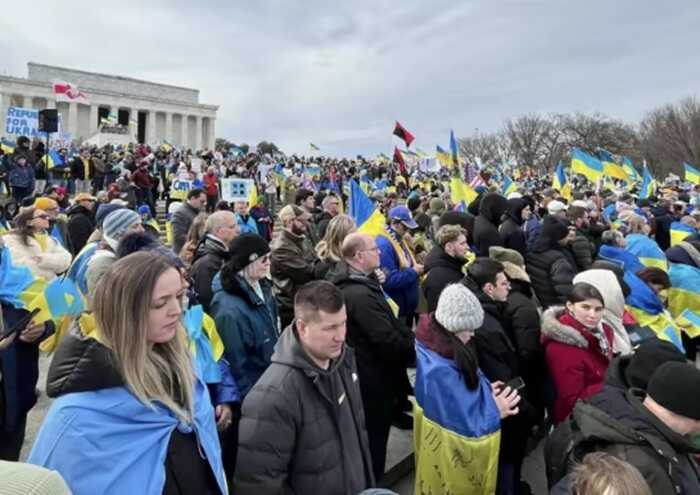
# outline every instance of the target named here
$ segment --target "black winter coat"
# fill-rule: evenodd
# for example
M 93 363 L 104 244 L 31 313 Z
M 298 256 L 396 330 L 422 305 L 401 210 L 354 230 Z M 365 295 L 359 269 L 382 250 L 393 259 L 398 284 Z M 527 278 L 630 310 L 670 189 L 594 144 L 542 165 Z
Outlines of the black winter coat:
M 294 326 L 289 326 L 282 334 L 276 345 L 271 364 L 245 398 L 239 429 L 239 446 L 232 493 L 243 495 L 304 494 L 354 495 L 374 484 L 363 407 L 353 350 L 347 345 L 339 358 L 331 363 L 328 370 L 323 370 L 313 363 L 300 345 Z M 360 452 L 351 451 L 342 439 L 348 435 L 358 435 Z M 340 379 L 346 395 L 334 395 L 332 383 Z M 344 420 L 338 409 L 341 404 L 350 407 L 351 421 Z M 347 478 L 350 471 L 365 471 L 365 481 Z
M 595 258 L 596 251 L 595 244 L 591 241 L 584 231 L 577 229 L 576 236 L 570 247 L 573 257 L 576 263 L 576 267 L 578 271 L 584 271 L 590 269 Z
M 525 256 L 527 249 L 525 232 L 523 228 L 522 210 L 527 206 L 527 202 L 522 198 L 508 200 L 508 208 L 507 217 L 499 227 L 499 233 L 503 247 L 515 250 Z M 488 257 L 488 252 L 483 255 Z
M 375 396 L 380 400 L 390 400 L 401 395 L 406 381 L 406 368 L 415 366 L 415 345 L 414 334 L 393 313 L 377 280 L 360 274 L 351 269 L 346 263 L 342 262 L 337 266 L 333 282 L 343 293 L 347 314 L 347 342 L 354 349 L 364 397 Z
M 504 246 L 499 234 L 498 229 L 501 219 L 507 208 L 507 201 L 504 197 L 497 193 L 488 193 L 482 199 L 479 206 L 479 213 L 475 220 L 474 227 L 474 244 L 478 255 L 488 257 L 490 246 Z
M 220 240 L 211 236 L 206 235 L 197 247 L 190 271 L 190 274 L 193 280 L 193 287 L 197 295 L 197 300 L 202 305 L 205 312 L 209 313 L 213 296 L 212 282 L 216 274 L 222 267 L 225 262 L 228 258 L 228 247 Z
M 568 228 L 564 223 L 551 216 L 546 216 L 543 225 L 542 232 L 533 247 L 533 251 L 526 256 L 527 272 L 531 279 L 532 287 L 540 303 L 544 309 L 554 305 L 563 305 L 573 286 L 573 279 L 576 274 L 575 264 L 568 249 L 559 245 L 558 241 L 565 238 L 568 234 Z
M 77 255 L 84 246 L 94 230 L 96 225 L 93 212 L 79 204 L 75 204 L 67 212 L 68 219 L 67 228 L 73 255 Z
M 440 294 L 447 285 L 461 281 L 464 276 L 462 270 L 465 260 L 456 258 L 448 255 L 441 246 L 435 246 L 427 256 L 424 267 L 426 275 L 422 288 L 428 304 L 428 312 L 431 313 L 435 311 Z

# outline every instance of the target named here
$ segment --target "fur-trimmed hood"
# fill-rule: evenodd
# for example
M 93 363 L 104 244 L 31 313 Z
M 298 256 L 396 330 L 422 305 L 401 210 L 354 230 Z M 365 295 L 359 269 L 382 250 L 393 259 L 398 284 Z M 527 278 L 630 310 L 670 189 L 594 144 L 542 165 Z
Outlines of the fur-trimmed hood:
M 552 306 L 543 313 L 541 320 L 541 333 L 543 341 L 547 339 L 582 348 L 589 348 L 588 340 L 582 335 L 580 331 L 566 324 L 560 322 L 559 318 L 567 312 L 565 306 Z

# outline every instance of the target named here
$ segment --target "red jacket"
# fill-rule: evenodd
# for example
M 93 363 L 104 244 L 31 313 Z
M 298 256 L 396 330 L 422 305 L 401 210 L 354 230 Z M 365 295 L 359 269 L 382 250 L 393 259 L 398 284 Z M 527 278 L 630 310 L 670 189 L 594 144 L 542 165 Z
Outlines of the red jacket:
M 218 196 L 218 178 L 216 174 L 210 175 L 207 173 L 203 175 L 204 190 L 207 196 Z
M 612 358 L 613 330 L 608 326 L 601 323 L 605 337 L 608 343 L 606 351 L 602 349 L 597 338 L 563 308 L 563 306 L 549 308 L 542 316 L 542 342 L 549 371 L 554 383 L 556 394 L 553 413 L 554 424 L 558 424 L 568 416 L 579 399 L 584 399 L 598 392 L 602 387 L 606 371 Z

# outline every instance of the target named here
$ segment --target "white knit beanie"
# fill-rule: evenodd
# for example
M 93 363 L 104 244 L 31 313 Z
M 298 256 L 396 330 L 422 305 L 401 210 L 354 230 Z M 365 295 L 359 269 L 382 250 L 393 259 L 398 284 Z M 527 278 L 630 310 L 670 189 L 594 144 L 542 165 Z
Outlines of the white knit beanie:
M 477 298 L 467 287 L 460 283 L 456 283 L 446 286 L 443 290 L 440 295 L 435 313 L 435 317 L 438 323 L 448 331 L 455 334 L 467 331 L 473 332 L 483 324 L 484 316 L 484 312 L 480 302 Z

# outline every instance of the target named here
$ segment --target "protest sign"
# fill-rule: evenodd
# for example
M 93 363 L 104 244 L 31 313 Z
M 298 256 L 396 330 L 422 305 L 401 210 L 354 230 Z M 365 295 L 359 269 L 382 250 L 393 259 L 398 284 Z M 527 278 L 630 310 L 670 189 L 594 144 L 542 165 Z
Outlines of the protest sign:
M 252 189 L 254 185 L 254 181 L 252 179 L 230 178 L 220 180 L 222 183 L 222 199 L 229 202 L 244 201 L 248 201 Z
M 38 132 L 38 110 L 28 108 L 16 107 L 8 107 L 6 115 L 6 122 L 4 131 L 4 135 L 26 136 L 31 138 L 38 137 L 42 139 L 46 139 L 46 133 Z M 60 131 L 61 118 L 59 114 L 59 129 Z
M 193 181 L 187 180 L 175 179 L 172 183 L 170 190 L 170 198 L 184 201 L 187 197 L 187 193 L 193 188 Z

